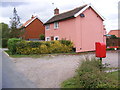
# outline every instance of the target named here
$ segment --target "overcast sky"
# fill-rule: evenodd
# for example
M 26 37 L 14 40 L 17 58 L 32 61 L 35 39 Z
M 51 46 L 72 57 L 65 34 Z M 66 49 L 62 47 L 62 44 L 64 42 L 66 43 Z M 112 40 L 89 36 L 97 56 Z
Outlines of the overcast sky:
M 9 24 L 10 19 L 12 16 L 13 12 L 13 8 L 15 7 L 17 11 L 17 12 L 21 19 L 21 23 L 23 23 L 29 19 L 30 19 L 32 15 L 36 15 L 44 22 L 45 22 L 49 19 L 54 15 L 54 12 L 53 12 L 56 7 L 59 8 L 60 12 L 61 13 L 75 8 L 85 4 L 91 3 L 97 10 L 105 19 L 104 23 L 106 27 L 108 33 L 110 30 L 114 30 L 118 29 L 118 4 L 119 0 L 24 0 L 22 3 L 21 0 L 1 0 L 0 5 L 0 22 L 3 22 Z M 52 4 L 53 3 L 55 4 Z

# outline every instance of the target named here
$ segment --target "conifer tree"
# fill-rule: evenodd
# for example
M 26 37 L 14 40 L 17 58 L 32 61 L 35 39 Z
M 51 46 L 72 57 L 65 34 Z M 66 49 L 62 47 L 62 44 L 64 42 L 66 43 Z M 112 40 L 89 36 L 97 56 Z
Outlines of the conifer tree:
M 11 19 L 10 22 L 10 38 L 19 38 L 21 36 L 22 32 L 22 30 L 20 28 L 20 23 L 21 25 L 20 21 L 20 17 L 18 16 L 16 8 L 14 8 L 13 11 L 13 17 L 9 19 Z

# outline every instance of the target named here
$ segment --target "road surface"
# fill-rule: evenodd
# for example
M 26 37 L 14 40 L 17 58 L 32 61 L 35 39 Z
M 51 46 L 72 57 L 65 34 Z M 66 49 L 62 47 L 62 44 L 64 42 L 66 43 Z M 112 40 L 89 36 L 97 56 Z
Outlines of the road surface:
M 30 81 L 24 77 L 24 75 L 19 72 L 17 72 L 16 68 L 13 63 L 7 55 L 3 52 L 2 53 L 2 88 L 35 88 L 35 85 Z
M 32 58 L 28 57 L 22 58 L 12 58 L 12 60 L 16 66 L 18 71 L 24 74 L 29 80 L 34 82 L 37 86 L 39 88 L 60 88 L 60 86 L 61 82 L 62 82 L 67 79 L 74 76 L 75 75 L 75 71 L 83 59 L 83 58 L 88 57 L 95 57 L 95 53 L 94 53 L 83 54 L 85 53 L 78 55 L 56 55 L 58 56 L 52 55 L 39 58 Z M 103 63 L 109 63 L 110 65 L 110 67 L 118 67 L 118 51 L 108 51 L 107 53 L 107 57 L 103 59 Z
M 83 58 L 88 57 L 95 57 L 95 53 L 82 54 L 78 55 L 62 55 L 54 56 L 54 55 L 42 57 L 40 58 L 32 58 L 28 57 L 24 58 L 11 58 L 11 61 L 3 52 L 3 87 L 20 87 L 18 88 L 25 87 L 29 87 L 29 88 L 34 86 L 34 85 L 30 83 L 34 83 L 35 84 L 37 88 L 60 88 L 60 84 L 65 80 L 74 76 L 75 75 L 75 71 L 81 62 L 82 62 Z M 108 51 L 107 53 L 107 57 L 103 59 L 103 63 L 110 63 L 110 67 L 118 67 L 118 51 Z

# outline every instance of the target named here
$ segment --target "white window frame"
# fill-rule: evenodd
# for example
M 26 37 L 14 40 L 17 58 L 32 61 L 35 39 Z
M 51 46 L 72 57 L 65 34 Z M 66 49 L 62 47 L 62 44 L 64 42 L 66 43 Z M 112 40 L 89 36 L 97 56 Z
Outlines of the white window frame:
M 46 40 L 45 41 L 51 41 L 51 38 L 50 37 L 46 37 Z M 50 40 L 48 40 L 48 39 L 49 39 Z
M 54 29 L 57 29 L 59 26 L 59 22 L 54 22 Z M 56 24 L 57 24 L 57 25 L 56 26 Z
M 47 30 L 51 30 L 50 29 L 50 24 L 46 25 L 45 24 L 45 29 Z M 49 28 L 47 28 L 48 26 Z
M 59 41 L 59 36 L 55 36 L 54 39 L 55 41 L 56 39 L 57 37 Z

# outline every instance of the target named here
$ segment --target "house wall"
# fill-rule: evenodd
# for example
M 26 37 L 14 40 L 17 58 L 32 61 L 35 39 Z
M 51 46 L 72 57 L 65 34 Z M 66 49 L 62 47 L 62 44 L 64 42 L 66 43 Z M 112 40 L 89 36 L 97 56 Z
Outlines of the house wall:
M 50 24 L 50 29 L 49 30 L 45 30 L 45 37 L 49 37 L 53 36 L 56 37 L 54 36 L 59 36 L 60 41 L 62 39 L 70 40 L 75 43 L 76 43 L 75 40 L 76 42 L 75 31 L 76 33 L 75 26 L 75 19 L 68 19 L 70 20 L 66 20 L 59 22 L 59 28 L 58 29 L 54 29 L 54 23 Z
M 43 24 L 39 19 L 35 19 L 34 21 L 25 28 L 25 36 L 24 36 L 26 40 L 29 39 L 39 39 L 40 34 L 45 34 L 45 28 Z
M 89 8 L 83 12 L 85 16 L 85 17 L 82 18 L 79 16 L 76 17 L 76 33 L 77 31 L 76 36 L 76 52 L 91 51 L 95 50 L 95 42 L 102 42 L 106 43 L 105 37 L 104 36 L 105 32 L 102 19 L 94 12 L 92 8 Z
M 67 20 L 61 21 L 59 23 L 59 27 L 58 29 L 54 29 L 54 24 L 50 24 L 50 30 L 45 30 L 45 35 L 46 37 L 55 36 L 59 36 L 59 39 L 66 38 L 67 40 L 71 40 L 74 44 L 74 47 L 76 47 L 76 52 L 91 51 L 95 50 L 95 42 L 102 42 L 106 43 L 105 37 L 104 36 L 105 32 L 103 24 L 103 20 L 90 8 L 91 9 L 88 9 L 83 12 L 86 15 L 84 16 L 86 17 L 82 18 L 79 16 L 78 16 L 75 18 Z

